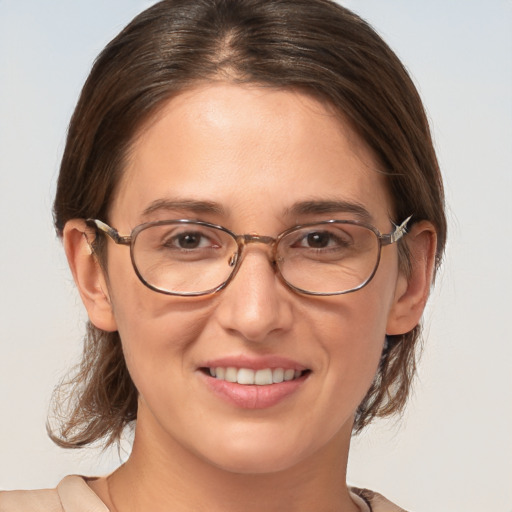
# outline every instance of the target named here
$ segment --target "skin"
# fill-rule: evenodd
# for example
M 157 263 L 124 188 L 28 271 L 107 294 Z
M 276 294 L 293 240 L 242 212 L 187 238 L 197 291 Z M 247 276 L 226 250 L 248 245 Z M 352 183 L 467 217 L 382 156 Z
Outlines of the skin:
M 130 460 L 107 479 L 91 480 L 90 485 L 112 510 L 235 511 L 357 511 L 344 483 L 354 412 L 372 382 L 381 354 L 385 335 L 407 332 L 419 322 L 430 283 L 436 234 L 429 223 L 418 223 L 406 237 L 413 256 L 413 270 L 408 279 L 400 273 L 396 245 L 383 248 L 380 266 L 373 280 L 360 291 L 342 296 L 314 297 L 296 294 L 279 280 L 269 262 L 266 246 L 255 244 L 246 249 L 242 265 L 231 284 L 219 294 L 197 298 L 169 297 L 150 290 L 139 281 L 132 268 L 128 248 L 109 243 L 106 279 L 85 241 L 83 220 L 74 220 L 67 223 L 63 238 L 71 268 L 92 322 L 99 328 L 120 333 L 128 368 L 140 395 L 135 442 Z M 220 224 L 236 232 L 275 236 L 292 225 L 319 220 L 361 218 L 352 212 L 300 213 L 290 211 L 296 203 L 306 201 L 344 201 L 365 207 L 372 223 L 384 234 L 392 230 L 392 207 L 379 166 L 369 149 L 329 107 L 302 93 L 226 83 L 204 84 L 175 97 L 139 132 L 107 221 L 122 234 L 129 234 L 134 227 L 149 220 L 192 218 Z M 209 389 L 199 369 L 206 361 L 222 357 L 251 358 L 276 355 L 292 359 L 311 371 L 300 389 L 278 404 L 264 409 L 242 409 L 217 397 Z M 214 201 L 223 211 L 199 211 L 190 208 L 158 209 L 145 216 L 143 212 L 156 200 Z

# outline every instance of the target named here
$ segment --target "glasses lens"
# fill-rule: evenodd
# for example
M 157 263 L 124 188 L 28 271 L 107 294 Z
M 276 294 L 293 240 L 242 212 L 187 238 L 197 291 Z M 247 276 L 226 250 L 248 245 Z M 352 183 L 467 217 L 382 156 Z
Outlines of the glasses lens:
M 323 224 L 313 225 L 297 229 L 289 233 L 280 240 L 277 252 L 277 263 L 284 279 L 292 286 L 306 292 L 324 294 L 333 294 L 347 292 L 358 288 L 371 278 L 377 266 L 379 255 L 379 240 L 377 236 L 372 230 L 360 225 L 342 222 L 335 222 Z
M 233 269 L 229 262 L 237 251 L 237 244 L 233 237 L 220 229 L 191 222 L 184 223 L 170 223 L 150 225 L 137 234 L 132 250 L 133 260 L 138 273 L 147 284 L 164 292 L 180 294 L 197 294 L 212 291 L 228 279 Z

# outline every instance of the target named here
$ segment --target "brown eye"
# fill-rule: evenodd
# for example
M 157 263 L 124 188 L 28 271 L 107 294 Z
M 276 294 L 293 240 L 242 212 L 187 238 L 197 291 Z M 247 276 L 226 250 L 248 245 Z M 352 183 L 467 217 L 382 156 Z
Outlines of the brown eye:
M 296 240 L 291 244 L 291 248 L 321 250 L 327 249 L 332 250 L 345 248 L 351 244 L 351 238 L 349 234 L 339 229 L 333 229 L 321 230 L 318 229 L 299 233 L 298 231 Z
M 204 236 L 199 233 L 186 233 L 180 235 L 176 238 L 174 242 L 177 247 L 184 249 L 195 249 L 202 246 L 202 241 L 204 247 L 204 241 L 203 243 Z
M 315 233 L 311 233 L 307 235 L 306 239 L 308 247 L 315 248 L 323 248 L 328 246 L 330 241 L 331 237 L 329 233 L 321 232 L 317 232 Z

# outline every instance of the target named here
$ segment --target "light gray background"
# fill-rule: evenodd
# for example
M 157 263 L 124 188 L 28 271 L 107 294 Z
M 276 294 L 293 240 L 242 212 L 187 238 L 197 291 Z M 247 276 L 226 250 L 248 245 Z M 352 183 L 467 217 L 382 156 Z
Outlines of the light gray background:
M 354 442 L 349 470 L 350 482 L 378 490 L 414 512 L 512 512 L 512 226 L 512 4 L 511 0 L 352 0 L 342 2 L 365 17 L 400 55 L 418 85 L 430 117 L 446 185 L 450 226 L 448 254 L 427 312 L 425 349 L 413 398 L 402 422 L 379 422 Z M 96 54 L 134 15 L 154 2 L 139 0 L 24 0 L 0 0 L 0 347 L 0 488 L 27 488 L 53 486 L 66 473 L 100 474 L 110 470 L 120 461 L 117 452 L 100 455 L 97 451 L 67 452 L 54 447 L 45 435 L 45 417 L 52 388 L 79 354 L 84 318 L 61 248 L 53 232 L 50 211 L 67 124 L 81 86 Z

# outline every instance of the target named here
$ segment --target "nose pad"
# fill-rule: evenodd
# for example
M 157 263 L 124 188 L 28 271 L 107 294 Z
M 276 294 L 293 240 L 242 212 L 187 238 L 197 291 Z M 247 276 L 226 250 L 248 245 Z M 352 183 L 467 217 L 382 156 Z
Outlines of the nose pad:
M 238 254 L 239 253 L 235 252 L 230 257 L 228 261 L 228 265 L 231 267 L 235 267 L 237 263 L 238 259 Z

